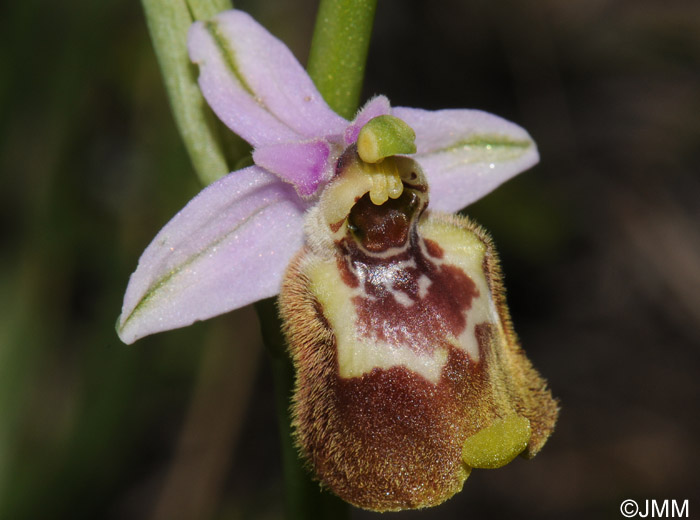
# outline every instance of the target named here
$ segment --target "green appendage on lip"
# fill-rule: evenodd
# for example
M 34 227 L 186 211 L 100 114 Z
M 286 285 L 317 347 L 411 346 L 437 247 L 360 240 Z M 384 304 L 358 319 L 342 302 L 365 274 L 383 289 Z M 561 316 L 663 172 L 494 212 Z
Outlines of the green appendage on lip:
M 462 456 L 464 463 L 471 467 L 492 469 L 501 467 L 509 463 L 526 448 L 531 436 L 531 429 L 530 422 L 527 418 L 516 415 L 511 415 L 497 421 L 468 438 L 463 445 Z

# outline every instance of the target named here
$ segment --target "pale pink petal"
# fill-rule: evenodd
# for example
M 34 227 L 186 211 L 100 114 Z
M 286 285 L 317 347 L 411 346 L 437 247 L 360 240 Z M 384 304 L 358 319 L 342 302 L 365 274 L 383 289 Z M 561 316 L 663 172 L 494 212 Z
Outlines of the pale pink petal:
M 347 126 L 344 133 L 344 140 L 347 145 L 356 142 L 359 133 L 363 126 L 370 120 L 378 116 L 391 114 L 391 109 L 389 100 L 384 96 L 376 96 L 367 102 L 358 113 L 354 121 Z
M 315 192 L 322 180 L 328 180 L 332 173 L 333 166 L 329 158 L 331 154 L 331 147 L 327 142 L 321 139 L 310 141 L 271 145 L 259 147 L 254 150 L 253 159 L 257 165 L 276 174 L 294 185 L 301 196 L 306 197 L 311 195 Z
M 391 113 L 406 122 L 416 133 L 417 155 L 411 156 L 420 163 L 426 174 L 430 185 L 430 208 L 453 213 L 481 198 L 507 180 L 537 163 L 539 158 L 535 143 L 524 129 L 513 123 L 492 114 L 476 110 L 448 110 L 430 111 L 396 106 Z
M 130 278 L 117 328 L 121 339 L 126 343 L 131 343 L 142 337 L 156 332 L 177 328 L 227 312 L 278 292 L 284 271 L 292 256 L 303 244 L 302 216 L 305 209 L 292 187 L 266 171 L 254 166 L 230 174 L 206 188 L 186 205 L 157 235 L 141 256 L 137 269 Z
M 206 100 L 223 122 L 255 147 L 276 142 L 288 142 L 301 137 L 305 139 L 342 133 L 348 123 L 328 107 L 307 74 L 287 47 L 244 12 L 233 10 L 221 13 L 208 22 L 196 22 L 190 30 L 189 39 L 190 59 L 200 65 L 199 83 Z

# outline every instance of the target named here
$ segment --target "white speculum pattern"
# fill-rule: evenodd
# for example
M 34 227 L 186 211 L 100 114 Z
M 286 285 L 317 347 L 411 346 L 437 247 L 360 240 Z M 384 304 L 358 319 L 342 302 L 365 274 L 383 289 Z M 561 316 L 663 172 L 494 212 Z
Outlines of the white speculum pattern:
M 312 284 L 336 337 L 339 369 L 339 375 L 344 378 L 359 377 L 377 368 L 386 369 L 397 366 L 403 366 L 435 384 L 439 382 L 444 367 L 448 359 L 447 349 L 440 347 L 423 350 L 389 339 L 400 336 L 400 325 L 384 321 L 382 334 L 388 341 L 369 337 L 361 327 L 354 301 L 358 298 L 374 298 L 364 292 L 364 287 L 369 271 L 360 264 L 348 266 L 357 277 L 358 287 L 350 287 L 344 282 L 335 262 L 317 257 L 316 265 L 310 270 Z M 482 266 L 485 247 L 474 234 L 464 230 L 458 230 L 463 239 L 457 247 L 450 247 L 450 240 L 442 240 L 441 227 L 446 225 L 433 222 L 425 226 L 422 232 L 442 246 L 445 254 L 442 259 L 429 257 L 438 267 L 444 264 L 456 266 L 471 278 L 478 292 L 471 302 L 471 307 L 464 312 L 466 327 L 458 337 L 449 336 L 444 339 L 453 346 L 466 352 L 473 362 L 479 361 L 479 347 L 476 335 L 476 327 L 480 324 L 489 323 L 498 326 L 498 337 L 502 332 L 497 312 Z M 371 271 L 373 276 L 378 276 L 372 282 L 385 288 L 397 302 L 408 309 L 417 303 L 405 293 L 393 288 L 395 278 L 402 269 L 416 266 L 415 260 L 409 259 L 392 264 L 385 269 Z M 433 282 L 424 274 L 419 277 L 419 298 L 425 298 Z M 468 250 L 463 246 L 465 236 L 469 245 Z M 322 287 L 333 287 L 334 291 L 324 291 Z M 446 234 L 455 233 L 454 228 L 450 228 Z M 421 250 L 425 251 L 425 246 L 421 243 Z

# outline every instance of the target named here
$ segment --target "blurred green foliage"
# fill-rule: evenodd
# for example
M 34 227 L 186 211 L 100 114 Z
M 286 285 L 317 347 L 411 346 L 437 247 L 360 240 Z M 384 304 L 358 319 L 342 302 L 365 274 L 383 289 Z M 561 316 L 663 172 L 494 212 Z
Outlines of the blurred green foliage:
M 6 5 L 4 13 L 0 133 L 2 169 L 0 191 L 3 228 L 0 273 L 0 518 L 100 518 L 140 468 L 143 453 L 152 448 L 144 442 L 143 429 L 160 423 L 178 407 L 187 394 L 201 352 L 189 346 L 201 340 L 201 328 L 163 339 L 157 338 L 137 348 L 123 347 L 113 331 L 127 277 L 154 230 L 199 189 L 172 123 L 138 5 L 115 1 L 56 3 L 29 1 Z
M 517 461 L 498 472 L 473 472 L 462 494 L 437 509 L 403 515 L 407 518 L 614 518 L 622 498 L 690 498 L 697 491 L 699 370 L 700 196 L 699 114 L 700 13 L 696 2 L 548 2 L 536 5 L 523 0 L 428 3 L 404 0 L 379 3 L 363 98 L 383 92 L 396 104 L 429 108 L 476 107 L 508 117 L 527 128 L 539 144 L 543 163 L 468 210 L 492 232 L 503 257 L 509 299 L 517 330 L 528 353 L 564 403 L 560 424 L 546 449 L 532 462 Z M 219 362 L 225 374 L 207 379 L 208 344 L 230 345 L 243 332 L 224 318 L 148 338 L 126 348 L 113 331 L 129 275 L 154 233 L 200 189 L 173 122 L 139 4 L 117 0 L 57 2 L 24 1 L 4 4 L 0 12 L 0 391 L 0 519 L 151 518 L 175 462 L 202 383 L 240 380 L 238 361 Z M 269 364 L 262 364 L 244 420 L 233 421 L 242 429 L 234 455 L 222 449 L 218 461 L 225 472 L 209 518 L 275 518 L 281 509 L 280 470 Z M 304 62 L 314 21 L 315 2 L 236 2 L 283 39 Z M 204 400 L 211 407 L 196 440 L 207 447 L 210 426 L 232 419 L 225 405 L 249 394 L 216 384 Z M 355 511 L 354 519 L 375 516 Z

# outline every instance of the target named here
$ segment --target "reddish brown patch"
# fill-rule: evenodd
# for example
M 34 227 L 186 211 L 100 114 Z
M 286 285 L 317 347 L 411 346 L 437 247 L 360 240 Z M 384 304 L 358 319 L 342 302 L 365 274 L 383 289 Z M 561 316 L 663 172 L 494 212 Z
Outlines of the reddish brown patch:
M 353 207 L 348 218 L 348 223 L 353 234 L 366 250 L 372 252 L 380 252 L 405 245 L 408 239 L 413 215 L 420 209 L 421 201 L 417 193 L 410 190 L 404 190 L 400 198 L 387 200 L 384 204 L 377 206 L 371 200 L 369 194 L 365 194 Z
M 456 337 L 467 327 L 465 312 L 471 307 L 472 299 L 480 294 L 475 284 L 463 271 L 452 265 L 437 266 L 418 254 L 416 260 L 417 266 L 396 270 L 389 265 L 363 266 L 366 273 L 364 287 L 365 296 L 352 298 L 358 313 L 357 329 L 365 337 L 430 353 L 449 335 Z M 400 291 L 410 299 L 413 305 L 405 306 L 399 302 L 384 284 L 384 279 L 392 276 L 391 289 Z M 419 294 L 419 278 L 425 275 L 431 282 L 426 294 L 422 299 Z
M 344 284 L 352 288 L 355 288 L 359 286 L 359 281 L 355 275 L 351 272 L 344 257 L 337 255 L 336 258 L 336 264 L 342 280 Z
M 330 415 L 319 416 L 317 407 L 314 422 L 303 422 L 323 429 L 324 443 L 306 446 L 321 478 L 332 485 L 335 492 L 352 503 L 381 510 L 434 505 L 449 497 L 461 487 L 462 472 L 461 448 L 464 441 L 481 421 L 472 411 L 478 410 L 477 401 L 486 386 L 486 375 L 481 364 L 471 362 L 464 352 L 445 343 L 449 356 L 440 381 L 436 386 L 404 367 L 393 367 L 386 370 L 376 369 L 360 377 L 345 379 L 338 377 L 335 369 L 326 373 L 329 377 L 323 384 L 332 405 Z
M 332 232 L 335 233 L 340 229 L 342 225 L 345 221 L 345 218 L 344 218 L 339 221 L 335 223 L 331 223 L 329 226 Z
M 479 292 L 474 282 L 458 267 L 448 264 L 438 265 L 425 255 L 418 245 L 420 238 L 414 233 L 408 246 L 395 256 L 384 258 L 365 254 L 349 239 L 340 244 L 343 254 L 339 256 L 338 264 L 342 279 L 347 286 L 355 288 L 362 284 L 362 295 L 353 298 L 358 318 L 356 325 L 359 333 L 366 338 L 403 346 L 429 353 L 449 335 L 456 337 L 462 333 L 467 325 L 465 314 L 471 306 L 473 298 L 478 297 Z M 420 296 L 420 280 L 424 275 L 430 282 L 426 294 Z M 406 306 L 398 301 L 392 291 L 402 293 L 411 304 Z M 411 263 L 412 259 L 414 266 L 398 267 L 401 262 Z
M 444 255 L 444 251 L 442 247 L 438 245 L 438 243 L 430 239 L 425 238 L 424 241 L 425 246 L 428 253 L 432 258 L 442 259 Z
M 458 337 L 467 326 L 465 314 L 471 306 L 472 301 L 479 293 L 474 282 L 464 271 L 453 265 L 438 265 L 431 259 L 444 257 L 444 250 L 434 241 L 424 240 L 427 255 L 423 252 L 417 232 L 416 222 L 425 205 L 424 198 L 414 190 L 406 188 L 399 198 L 390 200 L 379 206 L 372 203 L 369 195 L 365 194 L 353 208 L 348 219 L 351 235 L 338 242 L 339 254 L 338 266 L 344 283 L 352 289 L 362 285 L 362 294 L 352 298 L 357 314 L 356 329 L 362 337 L 429 353 L 449 335 Z M 428 281 L 426 294 L 421 294 L 421 280 L 424 276 Z M 380 254 L 390 249 L 398 250 L 397 254 L 385 258 Z M 396 292 L 403 295 L 399 301 Z

